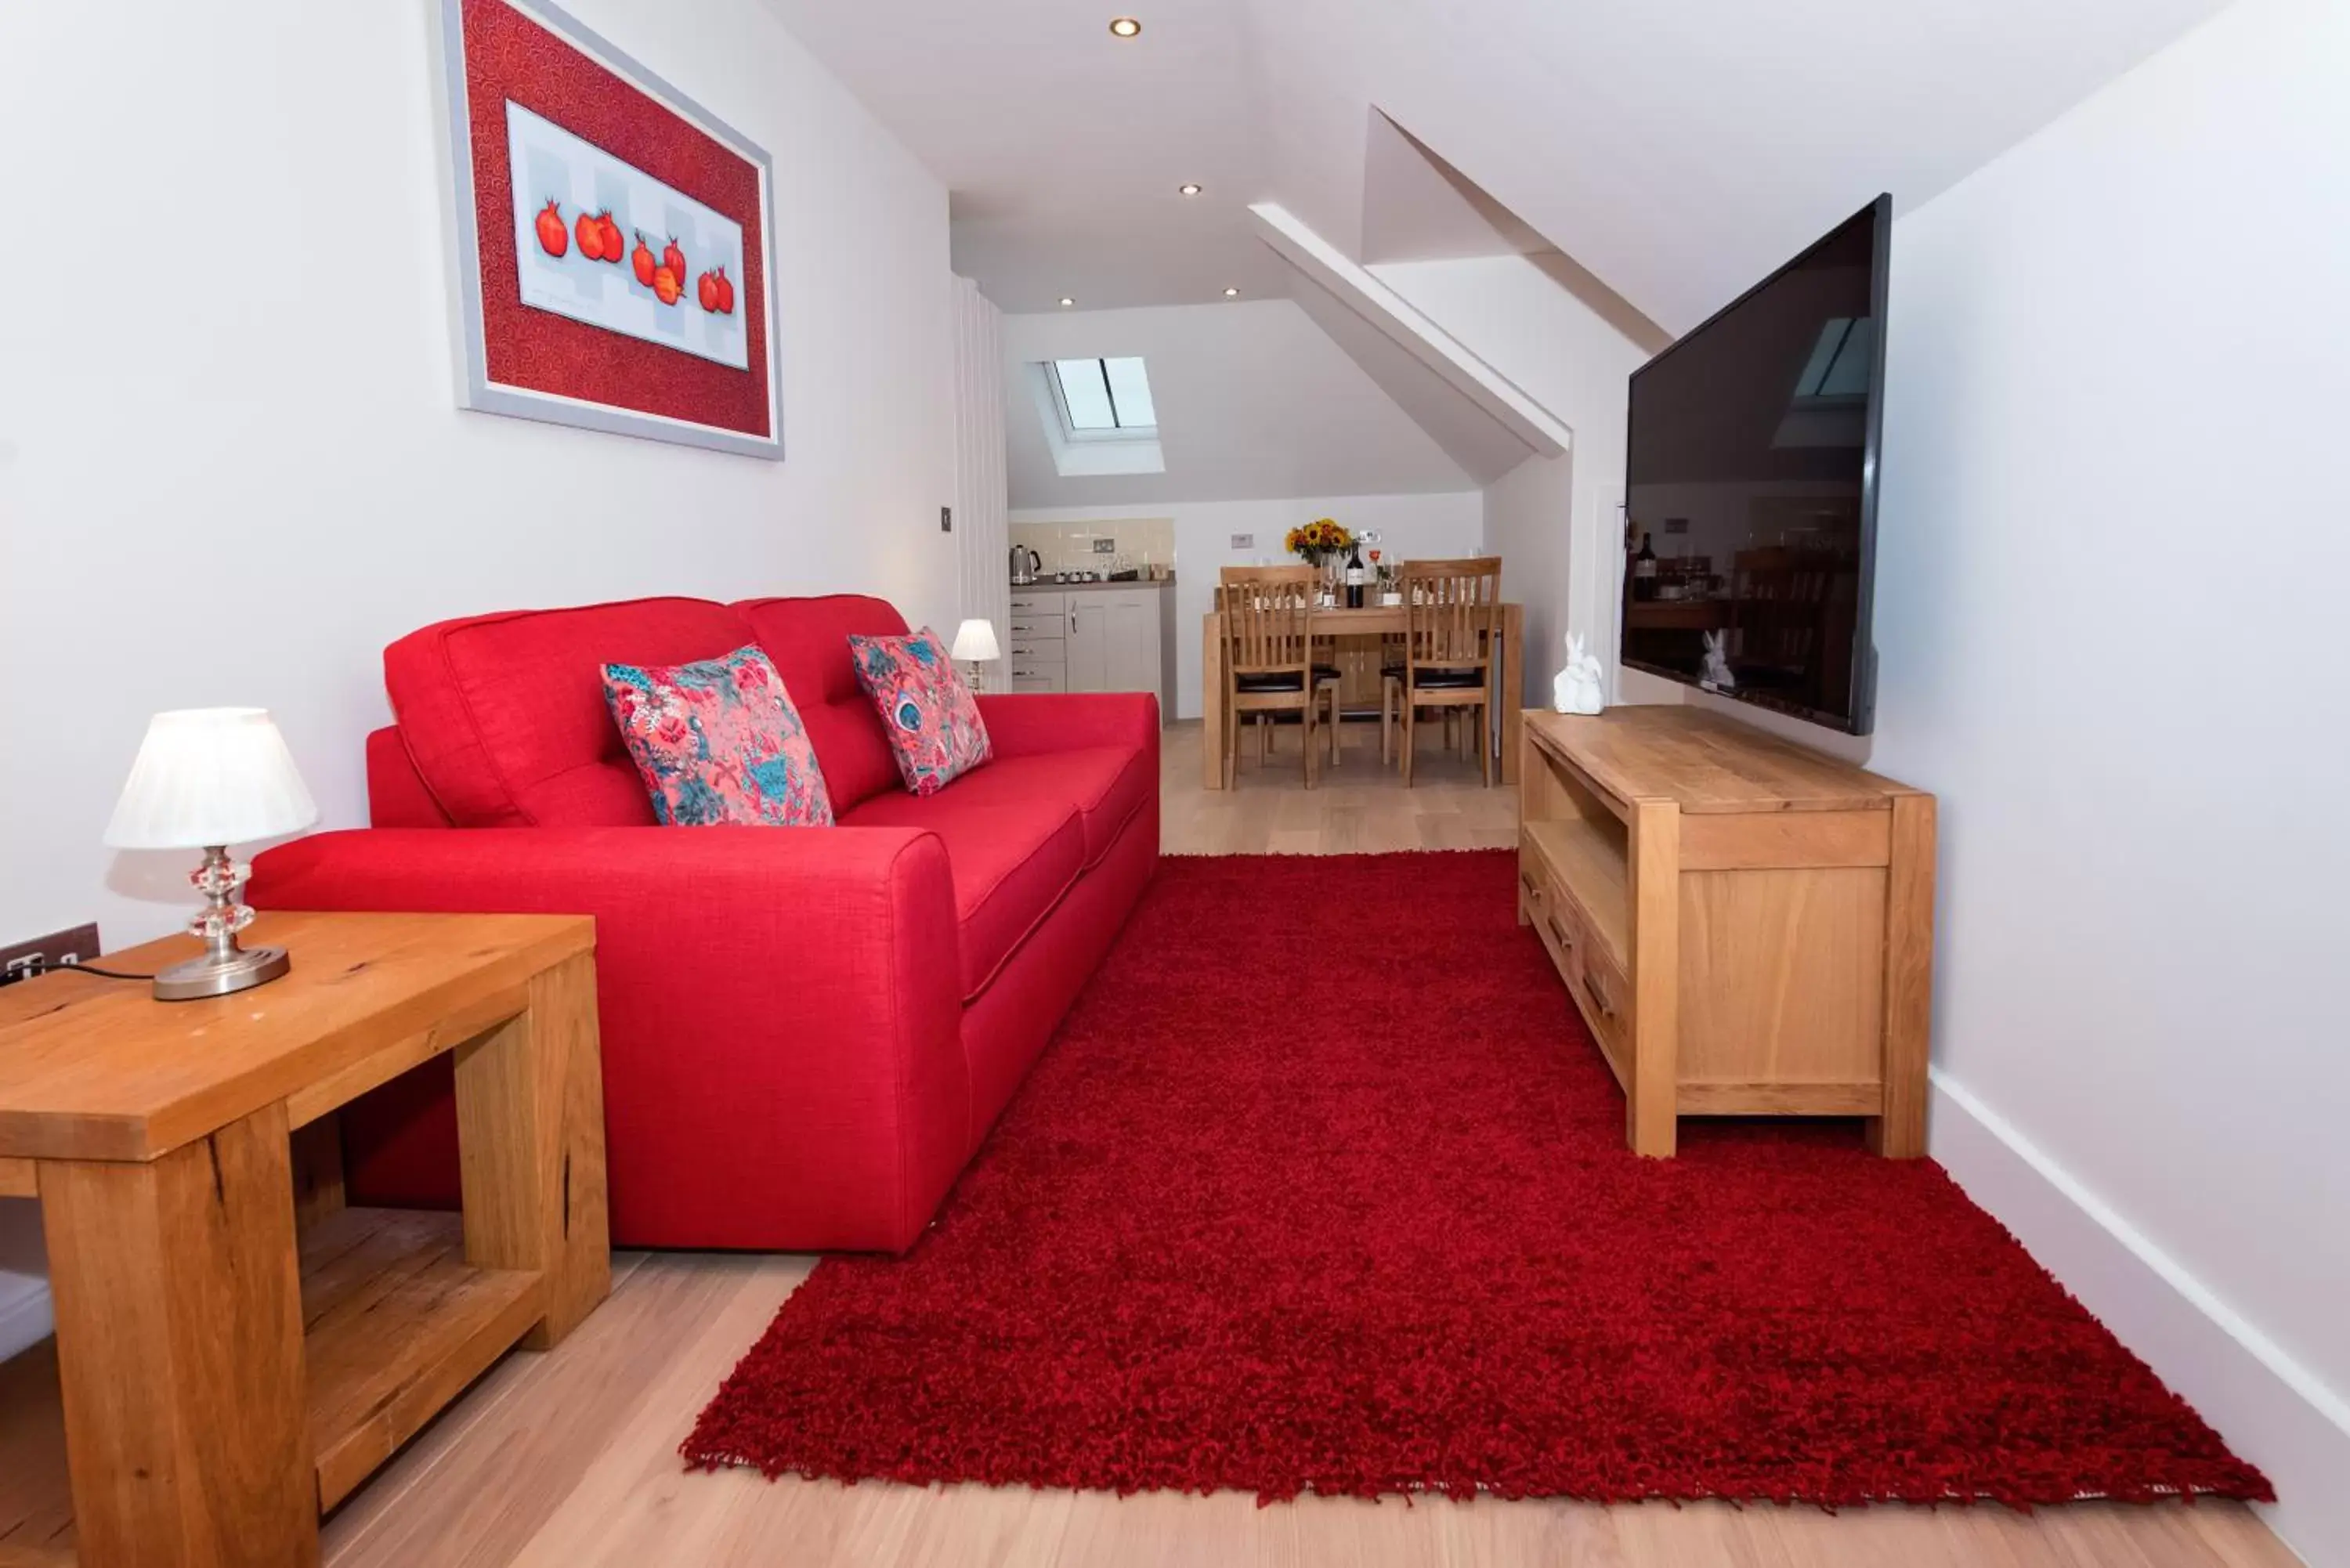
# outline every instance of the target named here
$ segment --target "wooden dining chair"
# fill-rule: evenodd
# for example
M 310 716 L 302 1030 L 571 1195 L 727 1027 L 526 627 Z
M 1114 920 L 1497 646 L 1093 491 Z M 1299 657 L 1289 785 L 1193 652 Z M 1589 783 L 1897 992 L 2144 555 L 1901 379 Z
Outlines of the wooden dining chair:
M 1492 784 L 1492 750 L 1490 734 L 1492 663 L 1501 631 L 1500 557 L 1404 562 L 1399 574 L 1407 613 L 1402 668 L 1383 679 L 1383 702 L 1400 700 L 1402 769 L 1407 788 L 1413 783 L 1416 714 L 1425 707 L 1444 713 L 1449 735 L 1456 722 L 1467 726 L 1466 740 L 1475 745 L 1485 786 Z
M 1316 714 L 1326 695 L 1335 740 L 1340 674 L 1335 666 L 1317 663 L 1313 659 L 1313 616 L 1316 575 L 1310 566 L 1293 566 L 1222 568 L 1217 596 L 1223 648 L 1224 722 L 1220 742 L 1225 788 L 1233 787 L 1243 714 L 1257 714 L 1261 725 L 1284 711 L 1299 713 L 1303 728 L 1304 779 L 1308 789 L 1316 784 Z

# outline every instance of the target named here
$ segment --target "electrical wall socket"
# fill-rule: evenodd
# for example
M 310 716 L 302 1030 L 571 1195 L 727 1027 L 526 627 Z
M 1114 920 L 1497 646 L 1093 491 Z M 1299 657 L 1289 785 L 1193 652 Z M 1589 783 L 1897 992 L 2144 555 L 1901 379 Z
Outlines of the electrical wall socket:
M 1115 537 L 1096 538 L 1092 544 L 1093 553 L 1099 555 L 1113 555 L 1117 553 L 1118 542 Z
M 1238 552 L 1254 549 L 1254 537 L 1253 533 L 1246 534 L 1233 534 L 1230 535 L 1229 550 Z
M 100 954 L 99 929 L 93 922 L 36 939 L 0 948 L 0 986 L 14 983 L 50 968 L 95 961 Z

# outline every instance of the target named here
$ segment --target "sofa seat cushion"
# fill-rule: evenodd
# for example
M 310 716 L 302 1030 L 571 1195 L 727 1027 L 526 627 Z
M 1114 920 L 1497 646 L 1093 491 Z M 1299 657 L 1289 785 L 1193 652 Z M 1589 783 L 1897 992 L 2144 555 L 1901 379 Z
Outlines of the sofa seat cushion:
M 1105 857 L 1129 819 L 1152 794 L 1151 758 L 1141 749 L 1110 746 L 998 758 L 960 778 L 950 792 L 977 805 L 1001 806 L 1039 797 L 1064 803 L 1079 814 L 1084 830 L 1084 866 L 1089 869 Z
M 1080 876 L 1085 865 L 1086 836 L 1082 815 L 1064 795 L 1035 791 L 985 795 L 970 792 L 966 785 L 994 772 L 993 764 L 978 770 L 956 787 L 925 798 L 897 790 L 873 797 L 838 817 L 842 827 L 909 826 L 932 831 L 944 842 L 952 881 L 960 940 L 962 993 L 966 999 L 979 995 L 1033 929 L 1042 923 Z

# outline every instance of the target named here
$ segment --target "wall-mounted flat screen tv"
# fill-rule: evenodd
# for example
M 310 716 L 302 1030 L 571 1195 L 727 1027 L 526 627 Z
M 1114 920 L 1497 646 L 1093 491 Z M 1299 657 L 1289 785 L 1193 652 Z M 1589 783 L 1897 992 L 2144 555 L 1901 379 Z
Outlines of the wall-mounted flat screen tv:
M 1873 727 L 1871 611 L 1891 199 L 1884 195 L 1647 364 L 1631 378 L 1621 659 L 1625 666 L 1860 735 Z

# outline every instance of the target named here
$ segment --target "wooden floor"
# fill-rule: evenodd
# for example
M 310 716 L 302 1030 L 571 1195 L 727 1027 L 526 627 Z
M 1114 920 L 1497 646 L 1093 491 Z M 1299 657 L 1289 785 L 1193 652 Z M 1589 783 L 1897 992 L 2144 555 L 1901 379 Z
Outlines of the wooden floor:
M 2244 1507 L 2076 1505 L 2022 1516 L 1998 1508 L 1880 1507 L 1830 1515 L 1807 1508 L 1315 1500 L 1259 1509 L 1251 1495 L 1181 1496 L 860 1486 L 682 1472 L 676 1452 L 702 1404 L 813 1265 L 806 1258 L 629 1254 L 616 1261 L 615 1295 L 554 1354 L 510 1355 L 327 1523 L 327 1561 L 336 1568 L 541 1565 L 545 1568 L 867 1564 L 1249 1568 L 1464 1564 L 1797 1568 L 1809 1563 L 1905 1568 L 2197 1568 L 2224 1564 L 2282 1568 L 2295 1561 Z M 1201 791 L 1197 724 L 1169 732 L 1164 846 L 1176 852 L 1328 852 L 1510 844 L 1513 792 L 1481 787 L 1468 766 L 1427 756 L 1414 792 L 1376 767 L 1376 732 L 1311 795 L 1298 787 L 1294 732 L 1269 772 L 1245 771 L 1235 792 Z M 56 1547 L 69 1540 L 53 1350 L 46 1345 L 0 1368 L 0 1568 L 14 1568 L 9 1549 Z
M 1273 759 L 1260 767 L 1251 742 L 1232 790 L 1211 792 L 1201 788 L 1203 727 L 1193 722 L 1168 729 L 1162 749 L 1162 848 L 1170 854 L 1318 854 L 1514 847 L 1516 834 L 1515 786 L 1484 787 L 1475 763 L 1443 753 L 1439 725 L 1421 728 L 1413 789 L 1404 790 L 1395 767 L 1379 765 L 1378 725 L 1357 720 L 1343 726 L 1340 763 L 1325 768 L 1311 792 L 1302 786 L 1299 732 L 1294 726 L 1278 732 Z

